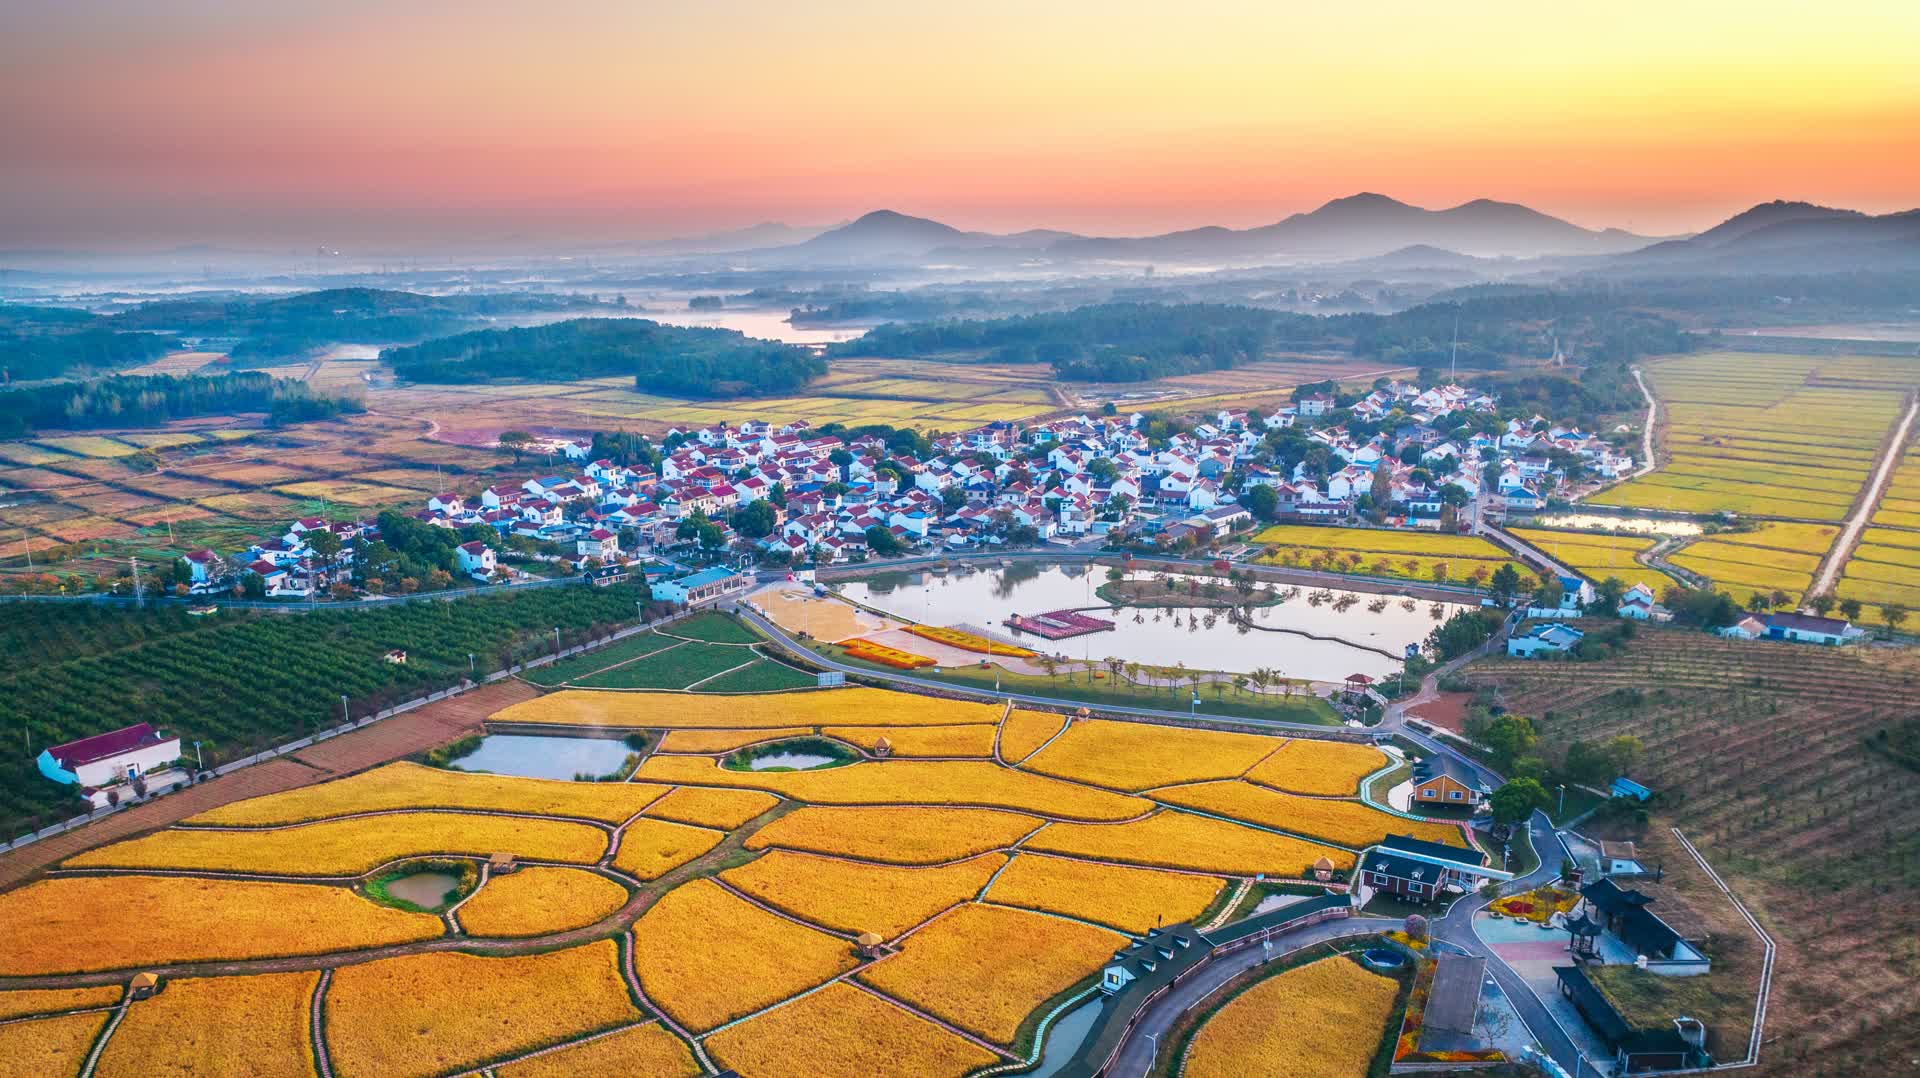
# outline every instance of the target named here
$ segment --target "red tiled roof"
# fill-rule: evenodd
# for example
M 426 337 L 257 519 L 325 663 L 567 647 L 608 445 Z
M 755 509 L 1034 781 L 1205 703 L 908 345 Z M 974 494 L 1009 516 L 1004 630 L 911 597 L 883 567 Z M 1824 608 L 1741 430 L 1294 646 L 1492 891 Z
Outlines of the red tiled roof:
M 78 766 L 119 755 L 137 749 L 161 744 L 168 739 L 161 738 L 150 724 L 138 723 L 121 729 L 88 737 L 50 748 L 46 750 L 63 768 L 70 771 Z

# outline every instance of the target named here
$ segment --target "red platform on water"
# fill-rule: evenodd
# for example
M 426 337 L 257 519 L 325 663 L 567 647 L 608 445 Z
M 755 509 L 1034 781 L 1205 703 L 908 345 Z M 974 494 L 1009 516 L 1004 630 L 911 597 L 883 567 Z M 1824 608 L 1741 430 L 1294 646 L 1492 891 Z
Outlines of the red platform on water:
M 1031 615 L 1015 615 L 1006 619 L 1004 624 L 1017 630 L 1034 634 L 1049 640 L 1065 639 L 1097 632 L 1114 630 L 1117 626 L 1113 622 L 1088 616 L 1072 610 L 1060 610 Z

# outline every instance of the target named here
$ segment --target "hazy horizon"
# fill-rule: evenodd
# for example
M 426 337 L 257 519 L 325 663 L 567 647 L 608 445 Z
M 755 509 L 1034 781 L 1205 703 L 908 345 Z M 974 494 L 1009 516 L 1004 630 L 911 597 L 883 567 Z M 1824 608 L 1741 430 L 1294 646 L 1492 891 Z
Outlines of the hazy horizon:
M 281 1 L 192 0 L 163 7 L 85 0 L 0 14 L 0 87 L 17 106 L 0 117 L 0 249 L 159 251 L 195 243 L 268 252 L 334 247 L 350 253 L 578 249 L 728 231 L 766 221 L 820 228 L 883 207 L 985 232 L 1049 227 L 1102 235 L 1136 235 L 1209 225 L 1253 227 L 1365 190 L 1436 209 L 1479 198 L 1517 202 L 1581 225 L 1654 235 L 1698 231 L 1756 203 L 1783 197 L 1883 213 L 1920 206 L 1920 81 L 1908 52 L 1920 35 L 1920 5 L 1860 2 L 1830 6 L 1817 21 L 1783 5 L 1631 3 L 1600 18 L 1501 1 L 1464 16 L 1410 4 L 1321 12 L 1203 0 L 1170 19 L 1144 3 L 930 10 L 852 2 L 821 11 L 749 0 L 649 13 L 603 0 L 547 5 L 346 2 L 318 8 Z

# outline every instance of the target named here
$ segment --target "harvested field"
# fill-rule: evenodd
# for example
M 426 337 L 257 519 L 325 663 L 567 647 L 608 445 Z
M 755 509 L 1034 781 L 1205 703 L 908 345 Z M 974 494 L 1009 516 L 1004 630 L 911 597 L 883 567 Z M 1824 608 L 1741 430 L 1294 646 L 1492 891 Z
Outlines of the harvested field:
M 611 863 L 614 868 L 640 880 L 652 880 L 708 852 L 726 836 L 721 831 L 644 818 L 630 824 L 621 836 L 619 847 Z
M 909 1074 L 926 1078 L 959 1078 L 996 1061 L 995 1055 L 871 993 L 840 982 L 710 1037 L 705 1046 L 722 1064 L 745 1078 L 778 1078 L 802 1072 L 812 1078 L 866 1078 L 882 1074 Z
M 1102 924 L 1133 935 L 1143 935 L 1152 928 L 1193 920 L 1209 907 L 1226 884 L 1223 879 L 1021 853 L 1014 858 L 983 897 L 988 902 L 1054 913 Z
M 1236 876 L 1264 875 L 1281 878 L 1305 878 L 1313 863 L 1324 854 L 1341 871 L 1352 867 L 1355 855 L 1343 850 L 1188 813 L 1163 811 L 1143 820 L 1112 825 L 1055 823 L 1039 831 L 1022 849 L 1151 867 L 1161 867 Z
M 985 809 L 916 807 L 845 808 L 807 806 L 774 820 L 746 839 L 746 848 L 756 850 L 779 847 L 896 864 L 939 864 L 1011 845 L 1043 822 L 1029 815 Z
M 778 804 L 779 799 L 762 791 L 709 788 L 677 788 L 647 809 L 646 816 L 676 822 L 729 831 L 742 825 Z
M 457 772 L 400 761 L 363 773 L 304 788 L 233 803 L 187 818 L 186 824 L 240 826 L 296 823 L 355 813 L 423 808 L 470 809 L 571 817 L 619 824 L 667 792 L 667 787 L 644 784 L 583 783 Z
M 492 721 L 623 728 L 724 729 L 758 729 L 818 726 L 828 724 L 885 726 L 933 726 L 998 722 L 1002 705 L 947 700 L 867 688 L 848 688 L 815 692 L 721 697 L 671 697 L 671 710 L 663 709 L 661 697 L 642 694 L 566 690 L 516 705 L 491 716 Z
M 263 1078 L 304 1078 L 312 1074 L 311 1000 L 319 975 L 315 970 L 246 976 L 169 979 L 154 997 L 133 1003 L 99 1059 L 100 1074 L 206 1075 L 259 1076 Z
M 528 865 L 506 875 L 494 875 L 458 911 L 459 924 L 469 935 L 484 937 L 526 937 L 566 931 L 596 923 L 624 905 L 629 895 L 624 887 L 603 875 L 585 870 Z
M 790 584 L 773 584 L 754 592 L 752 600 L 771 621 L 792 632 L 804 633 L 815 639 L 836 642 L 873 632 L 891 625 L 886 619 L 862 611 L 835 597 L 815 597 L 809 590 Z
M 124 875 L 43 880 L 0 895 L 0 923 L 34 928 L 20 933 L 0 955 L 0 976 L 22 976 L 113 969 L 179 962 L 317 954 L 437 938 L 444 932 L 439 918 L 376 905 L 343 888 L 302 884 Z
M 1279 739 L 1263 736 L 1095 719 L 1075 722 L 1061 736 L 1022 763 L 1024 770 L 1130 792 L 1177 783 L 1240 776 L 1280 746 Z
M 1373 845 L 1389 834 L 1407 834 L 1429 841 L 1465 847 L 1467 841 L 1457 825 L 1406 820 L 1355 801 L 1300 796 L 1283 793 L 1246 782 L 1225 781 L 1169 787 L 1149 793 L 1156 800 L 1355 849 Z
M 1388 759 L 1379 749 L 1366 745 L 1305 739 L 1291 739 L 1244 774 L 1249 781 L 1290 793 L 1321 796 L 1351 796 L 1356 795 L 1361 779 L 1387 765 Z
M 1001 853 L 986 854 L 951 865 L 934 868 L 899 867 L 854 862 L 775 849 L 746 865 L 723 872 L 719 878 L 765 903 L 810 923 L 853 935 L 870 931 L 890 939 L 940 912 L 973 897 L 1007 860 Z

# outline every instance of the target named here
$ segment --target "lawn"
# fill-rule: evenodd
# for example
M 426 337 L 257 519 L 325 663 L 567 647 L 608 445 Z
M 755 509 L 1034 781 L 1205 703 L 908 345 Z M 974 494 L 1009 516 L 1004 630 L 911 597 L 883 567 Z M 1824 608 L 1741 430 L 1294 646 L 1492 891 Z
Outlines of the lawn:
M 704 693 L 761 693 L 810 688 L 817 686 L 817 675 L 799 670 L 771 659 L 762 658 L 747 667 L 720 675 L 700 685 L 698 691 Z
M 711 643 L 730 644 L 752 644 L 760 642 L 764 639 L 737 620 L 724 614 L 706 612 L 675 623 L 663 630 L 667 634 Z
M 524 680 L 547 687 L 555 687 L 628 661 L 646 656 L 679 645 L 679 641 L 652 631 L 628 637 L 613 644 L 531 670 L 523 675 Z
M 675 645 L 634 661 L 578 679 L 576 684 L 584 688 L 627 689 L 684 689 L 696 683 L 756 661 L 758 653 L 742 646 L 689 642 Z

